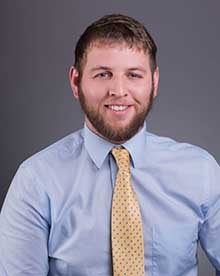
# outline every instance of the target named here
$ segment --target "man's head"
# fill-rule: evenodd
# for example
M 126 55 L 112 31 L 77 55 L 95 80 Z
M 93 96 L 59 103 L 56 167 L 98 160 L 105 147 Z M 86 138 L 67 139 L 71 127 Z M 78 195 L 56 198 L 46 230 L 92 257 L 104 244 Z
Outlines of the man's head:
M 76 45 L 75 50 L 75 63 L 74 65 L 80 75 L 82 73 L 84 64 L 85 64 L 88 51 L 94 46 L 99 46 L 119 44 L 124 44 L 130 48 L 136 48 L 145 52 L 149 54 L 150 60 L 150 64 L 152 72 L 156 69 L 157 65 L 156 59 L 157 47 L 155 43 L 149 33 L 146 29 L 142 24 L 131 17 L 119 14 L 113 14 L 111 15 L 107 15 L 101 18 L 93 23 L 89 26 L 87 28 L 81 36 Z
M 85 114 L 85 120 L 87 125 L 92 131 L 110 141 L 117 143 L 121 143 L 129 139 L 139 131 L 152 105 L 153 99 L 156 96 L 159 77 L 159 71 L 156 62 L 156 53 L 157 49 L 153 40 L 142 24 L 129 17 L 121 15 L 109 15 L 102 18 L 95 22 L 87 28 L 80 38 L 76 46 L 75 55 L 75 65 L 70 68 L 70 80 L 73 91 L 75 97 L 80 100 L 81 106 Z

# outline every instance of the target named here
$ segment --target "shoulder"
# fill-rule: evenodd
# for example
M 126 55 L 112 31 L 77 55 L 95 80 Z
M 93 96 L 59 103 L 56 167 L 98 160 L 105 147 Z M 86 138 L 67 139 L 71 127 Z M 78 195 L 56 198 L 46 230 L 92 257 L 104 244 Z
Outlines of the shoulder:
M 10 186 L 10 190 L 17 194 L 17 197 L 23 198 L 29 193 L 37 195 L 42 194 L 38 198 L 43 198 L 42 192 L 43 194 L 46 190 L 47 192 L 55 188 L 55 184 L 58 182 L 55 180 L 66 176 L 73 166 L 74 162 L 76 162 L 80 151 L 82 150 L 84 138 L 83 137 L 83 130 L 79 130 L 79 131 L 72 133 L 52 144 L 40 151 L 31 156 L 22 162 L 19 167 L 14 177 Z
M 208 165 L 212 165 L 217 162 L 214 158 L 207 150 L 195 145 L 185 142 L 180 142 L 168 137 L 162 136 L 157 135 L 150 132 L 145 133 L 147 137 L 147 141 L 150 151 L 157 155 L 163 156 L 167 158 L 185 161 L 189 161 L 189 163 L 204 164 Z
M 31 156 L 22 162 L 20 166 L 21 168 L 37 166 L 37 165 L 40 166 L 40 164 L 50 164 L 58 162 L 62 162 L 71 157 L 74 157 L 77 153 L 82 147 L 84 139 L 83 136 L 83 129 L 81 129 L 64 137 L 57 141 Z

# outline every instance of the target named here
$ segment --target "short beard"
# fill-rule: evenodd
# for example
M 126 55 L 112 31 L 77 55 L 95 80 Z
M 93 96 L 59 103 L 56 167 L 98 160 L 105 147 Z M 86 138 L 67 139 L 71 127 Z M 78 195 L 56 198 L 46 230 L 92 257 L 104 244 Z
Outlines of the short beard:
M 80 84 L 79 85 L 78 89 L 79 89 L 78 93 L 81 106 L 82 109 L 90 122 L 99 134 L 108 140 L 117 144 L 128 140 L 134 136 L 144 124 L 145 119 L 149 113 L 152 108 L 154 99 L 153 94 L 153 86 L 152 84 L 152 89 L 149 97 L 149 101 L 145 108 L 146 109 L 143 109 L 141 113 L 137 114 L 130 123 L 126 127 L 118 129 L 114 129 L 111 125 L 106 122 L 98 111 L 93 109 L 87 102 Z

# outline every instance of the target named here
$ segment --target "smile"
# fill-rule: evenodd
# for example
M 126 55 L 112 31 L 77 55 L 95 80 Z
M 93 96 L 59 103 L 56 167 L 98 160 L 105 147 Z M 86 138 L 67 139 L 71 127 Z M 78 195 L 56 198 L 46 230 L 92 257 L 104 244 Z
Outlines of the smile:
M 115 111 L 123 111 L 127 109 L 128 107 L 129 106 L 121 105 L 108 105 L 107 107 Z

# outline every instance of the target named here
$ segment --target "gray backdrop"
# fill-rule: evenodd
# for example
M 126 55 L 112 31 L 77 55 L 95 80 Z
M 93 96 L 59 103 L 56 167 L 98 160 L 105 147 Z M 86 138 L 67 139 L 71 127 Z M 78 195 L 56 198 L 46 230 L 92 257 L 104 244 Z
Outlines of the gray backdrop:
M 88 24 L 102 15 L 114 12 L 121 12 L 132 16 L 143 22 L 152 34 L 158 44 L 159 50 L 158 60 L 161 73 L 159 95 L 153 110 L 148 119 L 149 130 L 164 136 L 170 136 L 176 140 L 189 142 L 200 146 L 208 150 L 220 163 L 219 136 L 219 103 L 220 97 L 218 83 L 219 79 L 220 49 L 219 29 L 220 25 L 220 2 L 212 0 L 206 1 L 192 0 L 178 1 L 174 0 L 134 1 L 129 0 L 123 1 L 115 0 L 107 1 L 95 0 L 91 1 L 79 0 L 46 0 L 42 1 L 26 0 L 13 1 L 9 0 L 0 0 L 0 53 L 1 57 L 0 68 L 1 101 L 0 106 L 1 115 L 0 134 L 1 147 L 0 162 L 0 208 L 12 178 L 20 163 L 29 156 L 69 133 L 81 127 L 83 123 L 83 117 L 78 104 L 74 101 L 68 81 L 68 71 L 73 59 L 73 46 L 80 34 Z M 200 269 L 200 276 L 213 276 L 214 272 L 203 253 L 199 249 Z

